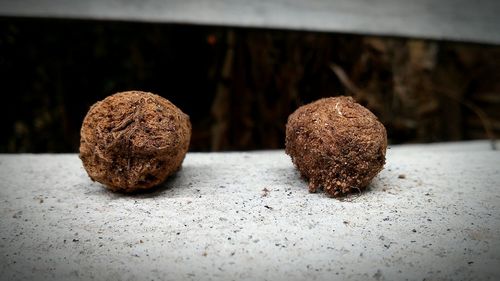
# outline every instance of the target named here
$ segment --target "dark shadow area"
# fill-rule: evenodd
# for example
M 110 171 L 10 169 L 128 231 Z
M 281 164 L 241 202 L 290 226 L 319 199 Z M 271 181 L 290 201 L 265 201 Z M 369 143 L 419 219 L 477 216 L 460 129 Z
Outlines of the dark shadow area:
M 343 94 L 350 95 L 374 112 L 385 125 L 391 143 L 408 143 L 490 138 L 500 132 L 500 47 L 483 45 L 396 38 L 340 34 L 182 25 L 68 20 L 0 18 L 0 79 L 4 109 L 0 111 L 0 129 L 4 137 L 0 141 L 0 152 L 77 152 L 79 144 L 79 130 L 84 116 L 92 104 L 116 92 L 136 89 L 153 92 L 168 98 L 190 116 L 193 127 L 191 151 L 250 150 L 283 148 L 287 116 L 299 106 L 320 98 Z
M 117 192 L 109 190 L 104 186 L 102 186 L 105 192 L 112 196 L 117 198 L 126 197 L 133 199 L 145 199 L 157 197 L 161 196 L 165 196 L 169 191 L 176 193 L 179 191 L 182 191 L 190 186 L 186 181 L 190 178 L 184 174 L 186 169 L 190 170 L 190 167 L 188 166 L 183 168 L 174 174 L 169 177 L 162 183 L 152 188 L 130 192 Z

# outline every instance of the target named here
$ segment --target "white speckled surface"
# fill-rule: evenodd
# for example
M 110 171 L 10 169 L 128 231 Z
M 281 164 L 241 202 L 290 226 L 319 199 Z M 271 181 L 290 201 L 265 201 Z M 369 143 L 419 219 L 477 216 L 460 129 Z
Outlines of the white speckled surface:
M 328 198 L 322 194 L 308 194 L 306 183 L 300 179 L 289 158 L 282 150 L 247 153 L 189 153 L 181 171 L 154 192 L 134 196 L 111 193 L 89 180 L 76 155 L 0 155 L 0 280 L 294 280 L 367 280 L 500 280 L 500 152 L 493 152 L 485 141 L 453 144 L 394 146 L 388 151 L 387 166 L 374 181 L 368 191 L 342 200 Z M 265 197 L 264 187 L 270 190 Z

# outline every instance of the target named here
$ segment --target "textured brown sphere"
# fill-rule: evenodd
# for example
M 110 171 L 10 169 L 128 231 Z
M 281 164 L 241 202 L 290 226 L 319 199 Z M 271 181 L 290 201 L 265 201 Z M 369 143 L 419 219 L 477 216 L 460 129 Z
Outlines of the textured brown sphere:
M 330 196 L 335 197 L 344 195 L 353 191 L 364 189 L 383 167 L 385 163 L 385 156 L 387 144 L 386 129 L 369 110 L 357 103 L 350 97 L 338 97 L 321 99 L 312 103 L 302 106 L 289 116 L 286 128 L 286 153 L 290 155 L 294 163 L 303 177 L 309 180 L 309 191 L 314 192 L 320 187 Z
M 91 107 L 84 120 L 81 128 L 80 155 L 83 165 L 91 179 L 106 185 L 110 190 L 129 192 L 153 187 L 161 183 L 170 175 L 179 170 L 189 146 L 191 134 L 191 125 L 188 116 L 166 99 L 151 93 L 136 91 L 131 91 L 114 94 L 96 103 Z

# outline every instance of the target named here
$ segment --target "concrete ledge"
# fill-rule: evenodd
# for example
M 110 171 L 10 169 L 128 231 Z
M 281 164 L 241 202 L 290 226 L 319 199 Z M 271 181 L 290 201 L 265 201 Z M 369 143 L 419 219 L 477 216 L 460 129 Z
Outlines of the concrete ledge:
M 109 192 L 88 178 L 76 155 L 0 155 L 0 280 L 306 280 L 359 279 L 390 280 L 500 280 L 500 152 L 490 150 L 489 143 L 482 142 L 428 145 L 394 146 L 388 151 L 387 166 L 374 181 L 367 192 L 339 200 L 307 192 L 307 183 L 302 180 L 283 151 L 268 151 L 245 153 L 189 153 L 182 170 L 154 192 L 131 196 Z
M 10 1 L 0 1 L 0 16 L 58 18 L 151 22 L 193 24 L 258 28 L 271 28 L 312 31 L 353 33 L 355 34 L 412 37 L 445 40 L 452 40 L 493 44 L 500 44 L 500 16 L 500 2 L 495 0 L 470 1 L 466 0 L 380 0 L 376 1 L 364 0 L 254 0 L 250 1 L 244 0 L 112 0 L 91 0 L 79 1 L 57 0 L 12 0 Z

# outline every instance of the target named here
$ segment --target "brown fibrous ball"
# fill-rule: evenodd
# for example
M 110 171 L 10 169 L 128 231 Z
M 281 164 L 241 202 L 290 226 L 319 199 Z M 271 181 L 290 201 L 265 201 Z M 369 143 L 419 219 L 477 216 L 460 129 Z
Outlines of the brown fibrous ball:
M 385 157 L 387 145 L 387 137 L 385 127 L 378 121 L 377 117 L 366 108 L 356 102 L 350 97 L 341 96 L 330 98 L 324 98 L 303 106 L 290 115 L 286 127 L 286 153 L 290 155 L 294 163 L 303 177 L 309 181 L 309 191 L 314 192 L 321 187 L 330 197 L 336 197 L 364 189 L 382 169 L 385 163 Z
M 158 185 L 180 168 L 189 146 L 191 134 L 191 124 L 188 116 L 166 99 L 155 94 L 138 91 L 129 91 L 115 94 L 104 99 L 94 104 L 85 117 L 81 128 L 80 155 L 84 167 L 91 179 L 99 182 L 114 191 L 130 192 L 147 189 Z

